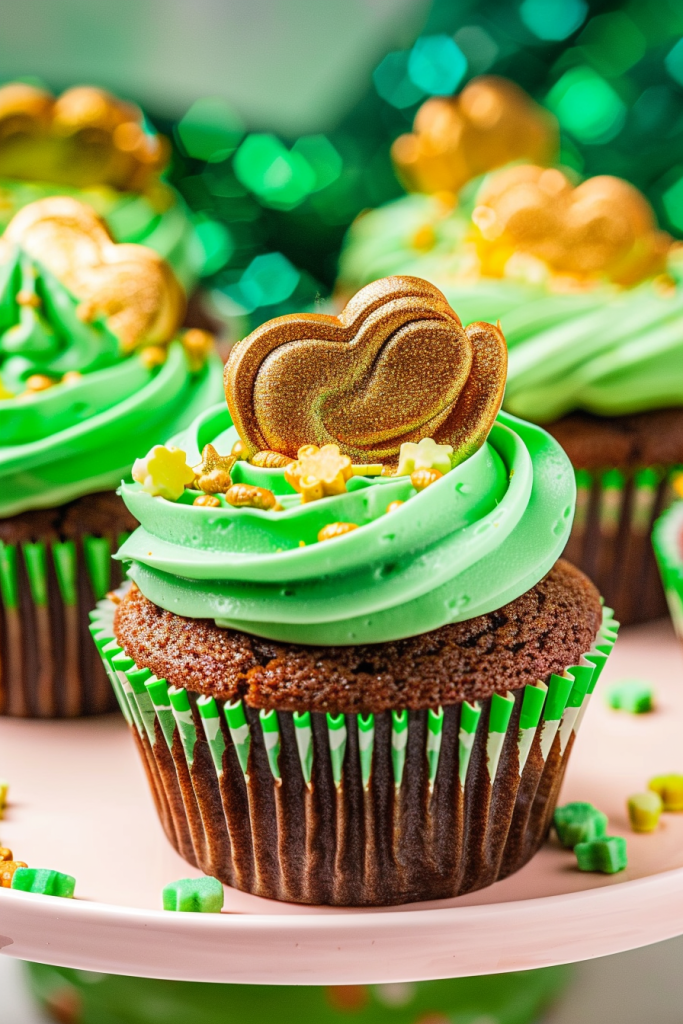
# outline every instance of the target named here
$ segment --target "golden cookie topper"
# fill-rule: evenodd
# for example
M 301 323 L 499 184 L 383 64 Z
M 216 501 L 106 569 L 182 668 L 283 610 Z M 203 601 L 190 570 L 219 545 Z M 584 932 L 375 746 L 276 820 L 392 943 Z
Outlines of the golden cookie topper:
M 141 245 L 114 243 L 102 222 L 89 206 L 69 197 L 50 197 L 28 205 L 16 214 L 0 240 L 0 262 L 10 258 L 16 245 L 55 276 L 79 302 L 77 314 L 85 323 L 104 316 L 110 330 L 120 340 L 123 352 L 127 352 L 143 345 L 165 344 L 175 336 L 185 310 L 184 294 L 169 265 L 153 250 Z
M 626 286 L 664 269 L 671 238 L 658 229 L 653 212 L 646 199 L 634 186 L 619 178 L 608 176 L 590 178 L 575 187 L 561 170 L 525 165 L 506 169 L 491 175 L 480 189 L 472 216 L 482 273 L 493 276 L 501 276 L 514 270 L 514 260 L 522 270 L 524 258 L 537 260 L 555 274 L 583 279 L 604 278 Z
M 458 191 L 469 179 L 516 160 L 525 159 L 540 163 L 552 163 L 559 149 L 559 136 L 557 123 L 552 115 L 537 104 L 516 83 L 494 76 L 483 76 L 473 79 L 456 97 L 433 97 L 426 101 L 417 112 L 412 133 L 400 136 L 393 144 L 391 153 L 398 175 L 408 190 L 430 193 Z
M 250 454 L 271 450 L 296 460 L 301 447 L 334 444 L 355 463 L 395 465 L 403 442 L 419 443 L 425 437 L 453 446 L 452 464 L 462 461 L 482 446 L 502 403 L 507 365 L 507 349 L 501 330 L 487 323 L 474 323 L 465 329 L 441 292 L 430 283 L 417 277 L 399 276 L 379 280 L 359 291 L 338 316 L 318 314 L 287 315 L 265 323 L 232 349 L 225 371 L 226 397 L 233 421 Z
M 145 191 L 150 184 L 155 184 L 168 159 L 169 147 L 165 139 L 145 131 L 143 117 L 139 108 L 95 87 L 81 86 L 69 89 L 56 99 L 48 91 L 16 81 L 0 88 L 0 177 L 53 182 L 80 188 L 104 185 L 127 191 Z

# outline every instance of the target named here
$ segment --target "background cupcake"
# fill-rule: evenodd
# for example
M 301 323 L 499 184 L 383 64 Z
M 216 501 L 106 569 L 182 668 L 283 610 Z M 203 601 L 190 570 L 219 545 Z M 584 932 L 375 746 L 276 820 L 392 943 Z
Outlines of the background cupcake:
M 361 218 L 350 232 L 341 264 L 341 280 L 347 289 L 380 266 L 403 272 L 420 273 L 437 283 L 466 318 L 500 321 L 511 351 L 504 408 L 546 426 L 566 450 L 577 473 L 578 499 L 574 529 L 567 556 L 593 578 L 623 623 L 641 621 L 663 614 L 665 605 L 649 540 L 652 524 L 669 499 L 669 480 L 674 467 L 683 461 L 683 389 L 680 371 L 683 345 L 678 324 L 683 308 L 680 249 L 658 226 L 647 201 L 632 185 L 613 177 L 592 178 L 578 185 L 557 168 L 520 165 L 493 173 L 456 208 L 437 196 L 411 196 Z
M 490 325 L 463 326 L 436 288 L 416 278 L 391 278 L 362 290 L 339 317 L 286 316 L 263 326 L 234 348 L 225 372 L 228 405 L 206 410 L 183 437 L 183 449 L 157 447 L 137 463 L 122 496 L 141 525 L 117 556 L 130 564 L 131 590 L 99 605 L 91 627 L 144 760 L 163 826 L 181 855 L 224 882 L 272 898 L 319 904 L 380 905 L 451 896 L 482 887 L 522 866 L 544 840 L 576 728 L 616 634 L 592 584 L 568 563 L 557 561 L 570 531 L 575 495 L 573 474 L 560 447 L 545 431 L 499 412 L 506 370 L 505 339 Z
M 152 129 L 137 106 L 121 100 L 102 89 L 90 86 L 73 87 L 56 97 L 44 89 L 21 81 L 0 87 L 0 229 L 4 229 L 17 211 L 26 205 L 51 195 L 70 195 L 90 205 L 106 223 L 114 241 L 145 244 L 165 258 L 188 293 L 199 278 L 204 260 L 204 251 L 183 198 L 161 178 L 171 153 L 167 141 Z
M 653 533 L 653 544 L 673 624 L 678 636 L 683 640 L 683 501 L 677 499 L 659 519 L 655 525 Z M 679 475 L 674 481 L 674 489 L 678 498 L 683 498 L 683 476 Z
M 88 608 L 121 578 L 110 570 L 110 554 L 136 523 L 112 491 L 129 471 L 142 436 L 154 440 L 174 432 L 220 394 L 221 361 L 211 353 L 210 337 L 198 331 L 177 334 L 185 306 L 184 294 L 168 265 L 152 250 L 138 245 L 115 245 L 91 208 L 69 197 L 53 197 L 27 206 L 14 217 L 0 241 L 0 606 L 0 656 L 1 672 L 0 709 L 4 714 L 52 716 L 101 711 L 112 706 L 106 680 L 85 639 Z

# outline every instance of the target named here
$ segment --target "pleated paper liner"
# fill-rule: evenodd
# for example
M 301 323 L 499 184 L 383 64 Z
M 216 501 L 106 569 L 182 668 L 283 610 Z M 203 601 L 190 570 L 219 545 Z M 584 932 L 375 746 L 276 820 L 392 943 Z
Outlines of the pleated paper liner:
M 575 517 L 570 539 L 563 556 L 583 571 L 594 583 L 622 625 L 646 621 L 666 615 L 667 607 L 650 538 L 654 522 L 675 496 L 670 482 L 681 468 L 645 467 L 629 474 L 615 468 L 593 473 L 586 470 L 576 470 L 577 498 Z
M 93 604 L 121 582 L 121 569 L 110 557 L 127 534 L 116 533 L 114 523 L 112 534 L 99 536 L 86 533 L 70 539 L 55 537 L 53 533 L 17 543 L 0 542 L 0 714 L 21 717 L 57 718 L 100 713 L 115 710 L 116 702 L 99 658 L 93 650 L 89 634 L 89 612 Z
M 661 516 L 655 525 L 652 540 L 670 613 L 677 636 L 683 641 L 683 501 L 677 501 Z
M 401 710 L 374 715 L 303 713 L 251 709 L 240 700 L 225 703 L 169 685 L 130 659 L 113 638 L 113 604 L 103 600 L 93 614 L 92 631 L 120 705 L 139 748 L 162 824 L 170 841 L 187 861 L 228 885 L 268 898 L 311 904 L 353 906 L 397 904 L 456 896 L 485 886 L 521 868 L 544 842 L 575 736 L 600 673 L 615 642 L 618 625 L 607 608 L 593 649 L 561 675 L 483 701 L 420 711 Z

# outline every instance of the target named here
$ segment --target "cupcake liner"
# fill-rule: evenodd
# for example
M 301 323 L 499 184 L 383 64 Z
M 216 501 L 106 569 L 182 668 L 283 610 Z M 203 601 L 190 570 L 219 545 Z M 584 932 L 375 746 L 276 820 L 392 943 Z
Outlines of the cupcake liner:
M 96 536 L 85 533 L 75 539 L 59 540 L 50 532 L 31 540 L 14 543 L 0 542 L 0 714 L 21 717 L 68 717 L 113 711 L 116 705 L 100 661 L 93 649 L 88 633 L 88 609 L 121 581 L 121 568 L 111 560 L 112 553 L 127 535 Z
M 128 658 L 113 638 L 113 603 L 103 600 L 92 614 L 91 629 L 123 712 L 137 741 L 166 835 L 185 859 L 224 883 L 265 897 L 303 903 L 355 906 L 396 904 L 455 896 L 487 885 L 521 867 L 538 850 L 546 835 L 566 764 L 593 689 L 615 642 L 618 626 L 610 609 L 604 609 L 602 625 L 592 649 L 561 675 L 477 702 L 418 711 L 396 710 L 375 715 L 304 713 L 251 709 L 242 701 L 224 702 L 171 686 Z
M 592 579 L 622 625 L 647 621 L 665 615 L 667 607 L 650 538 L 654 522 L 674 498 L 670 480 L 681 470 L 647 467 L 628 472 L 613 468 L 598 472 L 576 469 L 577 497 L 575 517 L 570 539 L 563 555 Z
M 676 501 L 658 520 L 653 530 L 652 541 L 671 617 L 677 635 L 683 642 L 683 501 Z

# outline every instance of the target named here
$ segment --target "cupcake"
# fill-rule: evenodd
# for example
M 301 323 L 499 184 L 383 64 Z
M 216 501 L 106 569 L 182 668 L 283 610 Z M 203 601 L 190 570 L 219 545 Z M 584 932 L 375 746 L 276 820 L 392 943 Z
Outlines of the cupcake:
M 683 501 L 677 499 L 671 506 L 657 521 L 654 528 L 652 540 L 671 617 L 677 636 L 683 641 Z M 683 476 L 679 475 L 674 482 L 674 488 L 679 498 L 683 498 Z
M 500 322 L 511 351 L 504 409 L 543 425 L 560 441 L 575 468 L 578 489 L 577 512 L 567 556 L 591 576 L 622 622 L 644 621 L 665 613 L 666 607 L 649 539 L 654 520 L 669 501 L 671 472 L 683 461 L 683 341 L 678 325 L 683 308 L 683 263 L 680 246 L 659 230 L 648 202 L 631 184 L 613 177 L 596 177 L 575 186 L 560 169 L 521 165 L 495 172 L 457 206 L 440 196 L 412 195 L 364 216 L 351 228 L 340 264 L 341 289 L 348 292 L 377 273 L 417 273 L 435 282 L 465 318 Z
M 93 86 L 72 87 L 56 98 L 44 89 L 16 81 L 0 88 L 0 230 L 4 230 L 16 212 L 28 204 L 52 195 L 69 195 L 89 204 L 104 220 L 114 241 L 147 245 L 167 260 L 188 293 L 200 275 L 205 255 L 183 198 L 161 178 L 171 150 L 166 140 L 151 129 L 139 108 Z
M 506 342 L 497 327 L 476 322 L 465 329 L 438 289 L 420 279 L 394 276 L 361 289 L 340 315 L 288 315 L 263 325 L 234 347 L 224 373 L 227 403 L 205 410 L 175 447 L 157 446 L 137 462 L 121 495 L 140 525 L 118 552 L 133 583 L 98 605 L 91 628 L 143 759 L 165 832 L 184 858 L 225 883 L 265 897 L 311 904 L 384 905 L 450 897 L 488 885 L 523 866 L 544 840 L 576 730 L 615 635 L 616 625 L 587 577 L 559 557 L 571 529 L 576 487 L 570 465 L 557 442 L 540 428 L 499 411 L 506 377 Z
M 111 553 L 137 524 L 113 490 L 129 472 L 140 443 L 171 435 L 222 394 L 220 359 L 211 353 L 210 337 L 199 331 L 177 333 L 185 307 L 184 293 L 166 262 L 152 250 L 135 244 L 115 245 L 92 208 L 69 197 L 53 197 L 28 205 L 13 218 L 0 241 L 0 619 L 0 714 L 49 717 L 111 710 L 111 692 L 88 637 L 88 609 L 122 578 L 117 567 L 111 572 Z

